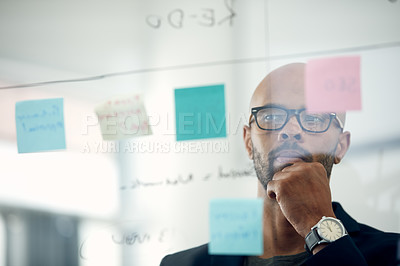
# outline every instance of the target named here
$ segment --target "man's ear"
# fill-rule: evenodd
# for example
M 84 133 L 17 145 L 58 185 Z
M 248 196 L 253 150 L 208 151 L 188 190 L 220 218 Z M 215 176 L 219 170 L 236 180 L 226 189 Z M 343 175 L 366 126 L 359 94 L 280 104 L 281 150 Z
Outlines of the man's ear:
M 246 150 L 248 154 L 248 156 L 252 161 L 253 159 L 253 147 L 251 137 L 251 128 L 249 126 L 245 125 L 244 124 L 243 131 L 243 138 Z
M 334 163 L 336 164 L 340 163 L 340 162 L 346 153 L 349 147 L 350 143 L 350 132 L 346 131 L 342 133 L 341 134 L 339 137 L 339 141 L 336 149 Z

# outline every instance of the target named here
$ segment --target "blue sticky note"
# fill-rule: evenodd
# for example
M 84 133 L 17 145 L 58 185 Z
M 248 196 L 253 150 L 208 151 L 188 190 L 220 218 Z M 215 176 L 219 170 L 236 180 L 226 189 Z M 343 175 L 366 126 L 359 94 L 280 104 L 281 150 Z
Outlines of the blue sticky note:
M 209 253 L 211 254 L 226 255 L 261 255 L 263 252 L 263 237 L 262 216 L 263 200 L 259 198 L 253 199 L 214 199 L 210 201 L 210 211 L 209 215 L 210 223 L 210 234 Z
M 224 84 L 218 85 L 177 89 L 175 91 L 176 126 L 176 135 L 177 141 L 211 138 L 226 137 L 225 101 L 224 92 Z
M 18 152 L 23 153 L 35 152 L 52 150 L 63 149 L 66 147 L 65 140 L 64 118 L 63 109 L 63 98 L 57 98 L 55 99 L 35 100 L 16 102 L 15 113 L 17 136 Z

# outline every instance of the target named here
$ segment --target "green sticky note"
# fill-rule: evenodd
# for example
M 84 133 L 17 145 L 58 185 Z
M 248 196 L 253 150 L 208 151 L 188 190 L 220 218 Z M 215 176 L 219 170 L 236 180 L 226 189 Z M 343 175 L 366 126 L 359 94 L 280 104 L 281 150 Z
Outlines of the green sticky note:
M 63 98 L 57 98 L 55 99 L 34 100 L 17 102 L 15 108 L 15 115 L 17 136 L 18 152 L 21 153 L 26 153 L 44 151 L 61 149 L 65 149 L 66 146 L 65 141 L 64 116 L 63 111 Z
M 210 230 L 209 254 L 226 255 L 261 255 L 263 252 L 263 237 L 262 216 L 263 200 L 259 198 L 253 199 L 214 199 L 210 201 L 209 217 L 210 221 L 209 226 Z
M 176 135 L 177 141 L 200 139 L 226 137 L 225 101 L 224 92 L 224 84 L 219 85 L 185 88 L 175 90 L 176 128 Z

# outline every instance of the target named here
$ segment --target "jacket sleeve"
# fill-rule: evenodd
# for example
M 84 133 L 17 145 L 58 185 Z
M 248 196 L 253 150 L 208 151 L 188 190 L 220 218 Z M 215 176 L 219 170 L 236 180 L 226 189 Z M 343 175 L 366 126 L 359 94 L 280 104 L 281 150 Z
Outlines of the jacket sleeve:
M 350 265 L 359 266 L 364 265 L 368 265 L 362 253 L 357 247 L 349 235 L 347 235 L 332 243 L 327 246 L 316 254 L 311 256 L 303 265 Z

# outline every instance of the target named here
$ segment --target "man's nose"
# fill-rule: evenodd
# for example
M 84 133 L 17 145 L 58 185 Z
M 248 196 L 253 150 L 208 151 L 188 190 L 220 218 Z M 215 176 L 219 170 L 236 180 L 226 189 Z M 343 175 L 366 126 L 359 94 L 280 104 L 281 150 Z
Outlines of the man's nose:
M 278 140 L 281 141 L 293 140 L 297 141 L 301 141 L 302 139 L 302 135 L 303 131 L 298 121 L 295 116 L 292 116 L 287 123 L 280 131 L 278 136 Z

